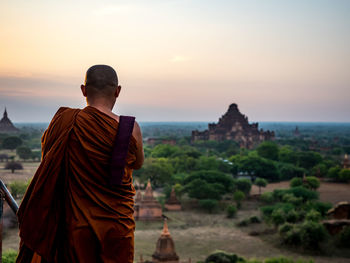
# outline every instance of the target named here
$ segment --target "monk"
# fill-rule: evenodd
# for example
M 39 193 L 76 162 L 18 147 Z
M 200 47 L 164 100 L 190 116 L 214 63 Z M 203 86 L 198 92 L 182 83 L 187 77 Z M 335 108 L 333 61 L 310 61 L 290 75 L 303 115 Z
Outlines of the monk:
M 110 183 L 110 166 L 113 147 L 119 125 L 119 116 L 112 113 L 112 109 L 121 91 L 116 72 L 110 66 L 102 65 L 95 65 L 88 69 L 85 80 L 85 84 L 81 86 L 82 94 L 87 98 L 87 106 L 83 109 L 60 108 L 53 118 L 49 126 L 42 136 L 42 161 L 30 184 L 19 209 L 18 214 L 21 241 L 19 254 L 16 262 L 21 263 L 97 263 L 132 263 L 134 254 L 134 235 L 135 223 L 133 217 L 133 198 L 135 191 L 132 181 L 132 171 L 141 167 L 144 160 L 141 131 L 139 125 L 135 122 L 130 139 L 125 160 L 124 172 L 121 179 L 121 183 L 116 185 Z

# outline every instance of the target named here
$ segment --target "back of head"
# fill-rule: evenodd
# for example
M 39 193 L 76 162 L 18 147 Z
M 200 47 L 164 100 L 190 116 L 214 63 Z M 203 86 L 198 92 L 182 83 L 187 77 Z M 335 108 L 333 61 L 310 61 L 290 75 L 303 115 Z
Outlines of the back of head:
M 111 67 L 107 65 L 94 65 L 88 69 L 86 73 L 85 82 L 87 97 L 93 98 L 96 97 L 106 97 L 104 98 L 114 97 L 114 94 L 118 86 L 118 79 L 116 71 Z

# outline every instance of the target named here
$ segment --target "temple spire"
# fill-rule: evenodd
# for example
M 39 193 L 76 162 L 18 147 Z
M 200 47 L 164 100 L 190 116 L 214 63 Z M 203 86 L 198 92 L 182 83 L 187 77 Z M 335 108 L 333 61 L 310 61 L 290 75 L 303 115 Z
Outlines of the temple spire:
M 162 234 L 160 235 L 165 236 L 170 236 L 170 231 L 169 233 L 167 222 L 167 218 L 164 218 L 164 222 Z
M 5 106 L 4 115 L 3 113 L 3 118 L 8 118 L 7 110 Z

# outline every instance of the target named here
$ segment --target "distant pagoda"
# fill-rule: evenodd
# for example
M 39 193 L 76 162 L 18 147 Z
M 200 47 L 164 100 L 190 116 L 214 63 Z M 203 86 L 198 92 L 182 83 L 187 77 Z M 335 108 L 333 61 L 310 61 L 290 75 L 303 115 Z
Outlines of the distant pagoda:
M 152 221 L 161 220 L 162 218 L 162 208 L 160 204 L 155 198 L 153 195 L 153 192 L 150 181 L 149 179 L 147 185 L 145 192 L 145 193 L 142 197 L 140 190 L 137 192 L 135 200 L 134 218 L 137 220 Z
M 152 256 L 152 262 L 155 263 L 179 263 L 179 258 L 177 254 L 176 254 L 174 242 L 172 238 L 168 229 L 167 222 L 167 220 L 165 219 L 162 233 L 157 242 L 156 249 Z
M 227 112 L 219 119 L 218 123 L 214 123 L 208 124 L 208 130 L 202 131 L 203 132 L 196 130 L 192 132 L 192 141 L 207 140 L 219 141 L 230 140 L 236 141 L 242 148 L 246 148 L 250 149 L 261 142 L 267 140 L 274 140 L 275 135 L 273 131 L 263 131 L 262 129 L 258 130 L 258 123 L 249 124 L 247 116 L 243 115 L 239 110 L 237 104 L 231 104 Z
M 180 211 L 182 209 L 180 201 L 177 199 L 174 187 L 173 187 L 169 198 L 166 202 L 164 206 L 166 210 L 171 211 Z
M 8 117 L 8 116 L 7 112 L 6 107 L 3 114 L 3 118 L 0 121 L 0 133 L 12 133 L 17 132 L 20 130 L 16 128 Z

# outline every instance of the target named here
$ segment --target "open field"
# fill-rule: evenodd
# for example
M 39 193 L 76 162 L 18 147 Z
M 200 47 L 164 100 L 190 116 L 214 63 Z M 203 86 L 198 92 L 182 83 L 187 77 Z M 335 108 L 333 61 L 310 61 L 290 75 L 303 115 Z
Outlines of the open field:
M 321 182 L 320 189 L 319 187 L 318 191 L 320 194 L 320 200 L 324 202 L 329 202 L 333 204 L 335 204 L 341 201 L 349 201 L 350 203 L 350 184 L 340 183 L 325 182 Z M 261 193 L 273 191 L 275 189 L 279 189 L 288 188 L 289 186 L 289 181 L 283 181 L 285 182 L 274 183 L 268 184 L 266 188 L 261 188 Z M 252 195 L 260 193 L 259 192 L 259 190 L 257 186 L 253 185 L 251 193 Z
M 41 162 L 21 162 L 23 166 L 23 170 L 17 170 L 16 169 L 14 173 L 11 173 L 11 170 L 7 170 L 3 169 L 5 165 L 5 162 L 0 162 L 0 176 L 1 180 L 3 180 L 5 184 L 18 180 L 21 181 L 26 181 L 33 177 L 33 176 L 37 169 L 40 163 Z
M 316 263 L 324 263 L 328 262 L 341 263 L 350 262 L 350 258 L 300 254 L 299 251 L 294 251 L 281 246 L 278 242 L 276 235 L 266 234 L 258 236 L 253 236 L 249 234 L 252 230 L 261 231 L 272 228 L 264 224 L 257 224 L 246 227 L 240 228 L 235 225 L 238 221 L 254 215 L 260 215 L 257 201 L 246 201 L 235 219 L 227 219 L 224 213 L 218 214 L 207 214 L 197 211 L 163 212 L 169 219 L 169 229 L 175 243 L 176 250 L 182 262 L 191 258 L 193 263 L 203 259 L 216 249 L 238 254 L 247 258 L 257 258 L 274 257 L 282 255 L 294 258 L 314 259 Z M 163 222 L 137 222 L 135 237 L 135 262 L 143 255 L 144 260 L 150 259 L 152 254 L 155 250 L 157 240 L 161 233 Z M 340 201 L 350 200 L 350 184 L 340 184 L 321 182 L 320 193 L 321 200 L 336 203 Z M 16 180 L 27 180 L 31 178 L 40 163 L 23 163 L 25 169 L 17 171 L 13 174 L 9 171 L 0 169 L 0 177 L 7 183 Z M 17 229 L 6 229 L 3 244 L 3 249 L 17 249 L 19 240 Z M 279 183 L 269 184 L 266 188 L 262 188 L 262 191 L 271 191 L 278 188 L 287 188 L 289 184 L 287 181 Z M 252 190 L 252 194 L 258 193 L 258 188 L 254 186 Z M 1 169 L 4 163 L 0 163 Z

